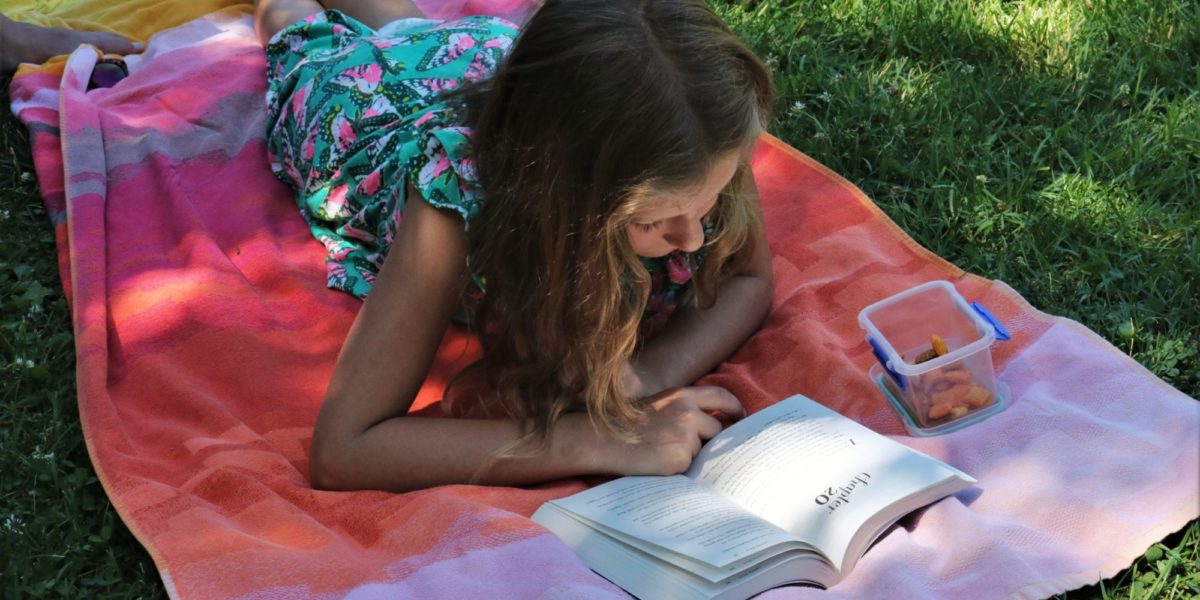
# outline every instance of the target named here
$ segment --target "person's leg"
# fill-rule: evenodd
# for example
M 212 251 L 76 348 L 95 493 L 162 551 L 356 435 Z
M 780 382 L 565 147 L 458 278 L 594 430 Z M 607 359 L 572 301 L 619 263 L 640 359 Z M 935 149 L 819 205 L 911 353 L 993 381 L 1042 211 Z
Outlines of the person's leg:
M 425 16 L 411 0 L 323 0 L 322 4 L 327 8 L 339 10 L 373 29 L 378 29 L 390 22 L 395 20 L 414 17 L 419 18 Z
M 324 0 L 320 2 L 313 0 L 255 0 L 254 23 L 261 42 L 265 45 L 273 35 L 281 29 L 304 18 L 327 8 L 339 10 L 373 29 L 377 29 L 390 22 L 398 19 L 424 16 L 411 0 Z
M 0 74 L 13 72 L 22 62 L 41 63 L 55 56 L 72 52 L 81 44 L 91 44 L 106 53 L 131 54 L 143 51 L 143 46 L 114 33 L 77 31 L 66 29 L 41 27 L 33 24 L 14 21 L 0 14 Z
M 323 11 L 324 7 L 315 0 L 254 0 L 254 25 L 260 41 L 265 47 L 272 36 L 280 30 L 313 14 Z

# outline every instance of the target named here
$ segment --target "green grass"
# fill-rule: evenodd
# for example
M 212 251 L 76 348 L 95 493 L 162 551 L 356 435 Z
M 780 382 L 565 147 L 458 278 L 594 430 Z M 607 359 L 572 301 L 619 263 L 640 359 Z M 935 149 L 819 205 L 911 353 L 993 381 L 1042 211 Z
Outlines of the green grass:
M 122 523 L 106 497 L 91 466 L 80 430 L 74 383 L 75 361 L 71 322 L 58 277 L 53 231 L 35 185 L 26 130 L 13 118 L 8 107 L 8 78 L 0 78 L 0 212 L 0 596 L 7 598 L 48 597 L 166 597 L 154 564 Z
M 1200 396 L 1200 320 L 1194 304 L 1200 292 L 1200 8 L 1194 2 L 894 0 L 803 2 L 717 2 L 722 15 L 774 68 L 780 93 L 773 132 L 855 182 L 920 243 L 967 270 L 1006 281 L 1042 310 L 1078 319 L 1191 397 Z M 5 597 L 135 597 L 164 595 L 153 564 L 116 516 L 91 468 L 78 426 L 70 321 L 57 277 L 52 231 L 38 197 L 25 132 L 6 110 L 0 120 L 0 484 L 0 588 Z M 1195 520 L 1110 581 L 1065 595 L 1069 598 L 1194 598 L 1200 596 L 1200 527 Z
M 856 183 L 921 244 L 966 269 L 1008 282 L 1039 308 L 1081 321 L 1194 398 L 1200 388 L 1200 358 L 1196 350 L 1200 319 L 1193 309 L 1200 287 L 1200 9 L 1195 2 L 953 2 L 872 0 L 818 3 L 728 3 L 722 11 L 733 27 L 776 67 L 780 95 L 774 132 Z

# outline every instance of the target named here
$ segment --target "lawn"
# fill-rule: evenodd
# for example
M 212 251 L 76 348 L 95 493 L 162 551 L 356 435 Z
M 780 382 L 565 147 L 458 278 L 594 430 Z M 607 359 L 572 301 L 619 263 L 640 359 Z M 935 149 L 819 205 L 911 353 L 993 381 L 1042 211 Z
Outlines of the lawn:
M 1200 280 L 1200 2 L 1093 0 L 1089 1 L 963 2 L 955 0 L 783 2 L 749 0 L 717 3 L 721 13 L 774 69 L 780 94 L 772 132 L 855 182 L 921 244 L 969 271 L 1007 282 L 1042 310 L 1079 320 L 1193 399 L 1200 394 L 1200 317 L 1196 311 Z M 8 111 L 5 91 L 0 126 L 0 552 L 0 592 L 6 597 L 147 597 L 164 595 L 154 564 L 113 511 L 91 468 L 78 423 L 70 320 L 58 280 L 52 229 L 37 193 L 26 133 Z M 1067 598 L 1195 598 L 1200 594 L 1200 526 L 1194 520 L 1187 529 L 1150 548 L 1130 569 L 1099 585 L 1070 593 Z

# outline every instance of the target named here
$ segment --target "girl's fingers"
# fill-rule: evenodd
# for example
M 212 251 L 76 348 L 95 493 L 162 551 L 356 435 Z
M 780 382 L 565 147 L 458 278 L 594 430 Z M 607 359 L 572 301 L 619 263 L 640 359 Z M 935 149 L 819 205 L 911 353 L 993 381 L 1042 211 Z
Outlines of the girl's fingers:
M 745 410 L 737 399 L 724 388 L 713 386 L 712 387 L 694 388 L 702 392 L 695 396 L 695 401 L 698 408 L 706 413 L 716 411 L 734 420 L 742 418 L 745 414 Z
M 722 431 L 723 427 L 722 423 L 716 418 L 706 413 L 698 414 L 697 431 L 701 441 L 706 441 L 714 437 Z M 693 456 L 698 452 L 698 448 L 693 452 Z
M 118 54 L 123 55 L 141 52 L 144 48 L 143 44 L 134 42 L 117 34 L 105 32 L 90 32 L 86 34 L 88 37 L 86 41 L 93 45 L 106 54 Z

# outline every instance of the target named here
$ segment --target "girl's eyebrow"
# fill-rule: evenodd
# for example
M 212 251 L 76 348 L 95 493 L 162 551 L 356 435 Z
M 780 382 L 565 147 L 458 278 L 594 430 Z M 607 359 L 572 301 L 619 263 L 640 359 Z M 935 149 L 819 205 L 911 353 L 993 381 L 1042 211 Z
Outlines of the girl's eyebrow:
M 631 222 L 642 224 L 654 223 L 667 220 L 683 214 L 682 212 L 677 211 L 673 211 L 669 213 L 659 212 L 649 212 L 642 214 L 637 214 L 633 215 Z
M 635 212 L 630 221 L 637 223 L 647 223 L 665 220 L 680 215 L 685 214 L 685 212 L 674 205 L 667 205 L 660 207 L 647 208 L 640 212 Z M 706 215 L 712 211 L 720 199 L 721 193 L 719 193 L 710 199 L 710 203 L 707 209 L 703 212 L 701 216 Z

